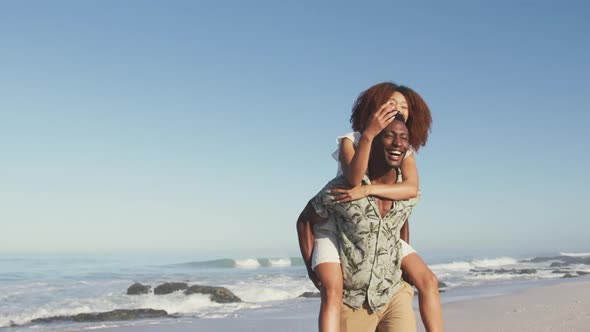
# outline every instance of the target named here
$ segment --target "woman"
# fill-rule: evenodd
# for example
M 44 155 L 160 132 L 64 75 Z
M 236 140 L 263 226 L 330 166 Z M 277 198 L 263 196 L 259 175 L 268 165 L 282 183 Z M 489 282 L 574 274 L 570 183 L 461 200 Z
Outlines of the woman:
M 361 181 L 367 170 L 370 150 L 373 138 L 400 113 L 404 117 L 410 135 L 409 142 L 414 151 L 425 145 L 429 134 L 431 122 L 430 110 L 419 94 L 407 87 L 388 82 L 384 82 L 371 87 L 359 95 L 353 107 L 351 121 L 354 132 L 338 138 L 339 150 L 333 155 L 339 162 L 339 169 L 349 182 L 351 188 L 333 188 L 330 192 L 336 202 L 346 202 L 369 196 L 392 200 L 405 200 L 418 196 L 419 179 L 414 154 L 411 150 L 405 155 L 401 167 L 403 183 L 388 185 L 374 185 L 360 186 Z M 327 231 L 321 227 L 314 227 L 315 237 L 312 267 L 320 282 L 321 304 L 319 322 L 320 331 L 339 331 L 340 317 L 340 309 L 342 301 L 342 274 L 338 252 L 337 240 L 331 232 Z M 401 236 L 403 257 L 401 267 L 408 278 L 418 289 L 421 316 L 427 332 L 443 331 L 443 322 L 438 289 L 438 281 L 435 275 L 407 242 L 409 238 L 409 232 L 406 221 Z

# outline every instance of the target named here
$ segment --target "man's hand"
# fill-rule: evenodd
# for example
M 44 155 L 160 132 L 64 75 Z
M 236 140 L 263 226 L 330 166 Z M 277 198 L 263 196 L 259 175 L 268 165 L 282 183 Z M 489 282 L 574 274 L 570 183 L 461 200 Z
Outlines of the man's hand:
M 307 269 L 309 279 L 310 279 L 318 290 L 320 290 L 321 284 L 321 282 L 315 272 L 310 268 Z

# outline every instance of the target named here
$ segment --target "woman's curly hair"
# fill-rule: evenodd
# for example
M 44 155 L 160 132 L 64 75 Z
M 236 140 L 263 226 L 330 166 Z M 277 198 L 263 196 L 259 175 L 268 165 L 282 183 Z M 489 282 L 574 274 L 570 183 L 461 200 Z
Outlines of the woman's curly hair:
M 409 134 L 409 142 L 414 151 L 418 151 L 418 149 L 426 144 L 431 128 L 432 118 L 428 106 L 418 93 L 406 86 L 401 86 L 391 82 L 384 82 L 375 85 L 362 92 L 353 105 L 350 121 L 354 131 L 362 132 L 366 123 L 372 112 L 376 111 L 379 107 L 388 101 L 394 92 L 400 92 L 406 99 L 408 103 L 408 117 L 406 124 Z

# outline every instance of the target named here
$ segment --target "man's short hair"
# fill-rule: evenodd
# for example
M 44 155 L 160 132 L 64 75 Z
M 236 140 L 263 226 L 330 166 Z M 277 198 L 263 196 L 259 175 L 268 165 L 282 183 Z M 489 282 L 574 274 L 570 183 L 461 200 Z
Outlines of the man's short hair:
M 399 111 L 394 117 L 394 120 L 396 120 L 404 122 L 405 125 L 405 120 L 403 116 Z

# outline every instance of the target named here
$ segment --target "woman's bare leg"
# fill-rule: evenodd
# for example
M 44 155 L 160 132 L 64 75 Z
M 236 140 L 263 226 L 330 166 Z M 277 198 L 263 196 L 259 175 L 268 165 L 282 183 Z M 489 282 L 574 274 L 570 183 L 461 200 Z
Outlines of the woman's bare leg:
M 321 263 L 316 266 L 314 270 L 321 283 L 320 287 L 321 303 L 319 318 L 319 332 L 340 332 L 340 316 L 342 303 L 343 281 L 343 277 L 340 263 Z
M 438 287 L 438 280 L 435 274 L 430 270 L 426 264 L 417 253 L 411 253 L 403 258 L 401 266 L 403 271 L 407 274 L 411 282 L 415 285 L 418 290 L 419 308 L 423 323 L 427 332 L 442 332 L 444 329 L 443 318 Z

